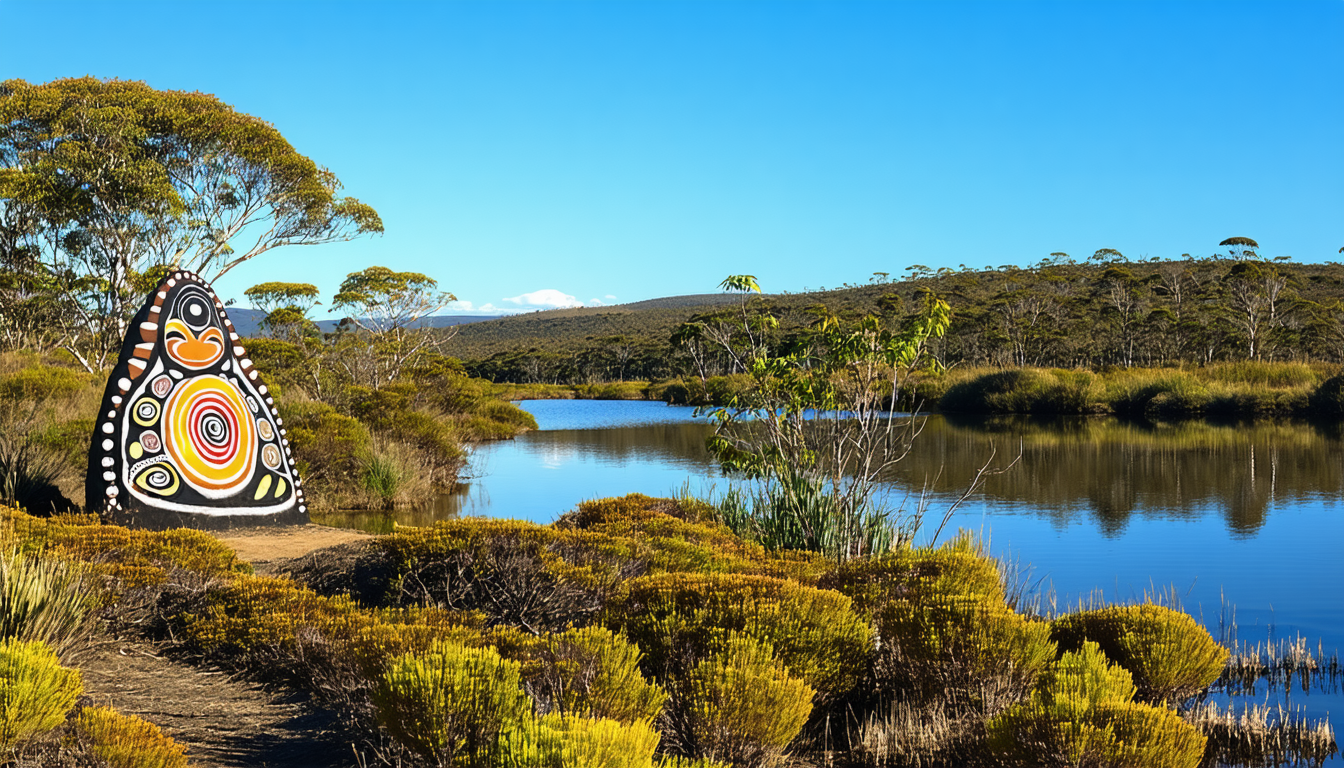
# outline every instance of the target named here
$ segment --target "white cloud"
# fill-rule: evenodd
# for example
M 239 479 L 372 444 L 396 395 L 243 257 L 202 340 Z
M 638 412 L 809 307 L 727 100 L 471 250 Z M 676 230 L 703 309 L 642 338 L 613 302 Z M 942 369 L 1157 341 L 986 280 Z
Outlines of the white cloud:
M 573 296 L 554 289 L 546 288 L 514 297 L 504 298 L 503 301 L 515 304 L 523 307 L 543 309 L 580 307 L 584 304 Z
M 473 306 L 473 302 L 469 300 L 458 300 L 449 303 L 443 312 L 447 314 L 466 313 L 476 311 Z
M 609 294 L 604 297 L 607 300 L 615 300 L 617 297 L 614 295 Z

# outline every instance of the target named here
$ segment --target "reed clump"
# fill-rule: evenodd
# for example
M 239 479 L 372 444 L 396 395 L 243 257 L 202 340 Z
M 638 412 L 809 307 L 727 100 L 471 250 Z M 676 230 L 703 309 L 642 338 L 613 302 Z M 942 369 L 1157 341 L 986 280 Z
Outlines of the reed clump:
M 1216 765 L 1320 766 L 1339 752 L 1333 728 L 1328 720 L 1313 721 L 1280 706 L 1248 705 L 1238 711 L 1205 701 L 1184 713 L 1184 719 L 1208 738 L 1205 763 Z
M 1230 656 L 1215 686 L 1231 693 L 1254 692 L 1258 683 L 1264 680 L 1270 690 L 1290 690 L 1296 684 L 1305 694 L 1315 689 L 1325 692 L 1337 691 L 1344 676 L 1344 667 L 1341 663 L 1338 650 L 1327 652 L 1319 642 L 1314 648 L 1309 645 L 1307 638 L 1298 635 L 1289 638 L 1251 643 L 1233 643 L 1230 648 Z

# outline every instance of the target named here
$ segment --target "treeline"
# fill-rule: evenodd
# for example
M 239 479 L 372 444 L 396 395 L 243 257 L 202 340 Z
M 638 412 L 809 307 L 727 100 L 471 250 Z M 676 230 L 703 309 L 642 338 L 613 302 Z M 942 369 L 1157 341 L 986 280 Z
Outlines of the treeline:
M 1033 266 L 935 271 L 915 265 L 904 280 L 889 281 L 880 273 L 868 284 L 821 292 L 740 297 L 731 305 L 613 311 L 592 310 L 560 318 L 544 313 L 464 326 L 445 350 L 462 359 L 470 373 L 499 382 L 568 384 L 730 375 L 741 370 L 741 361 L 727 347 L 762 343 L 772 350 L 784 350 L 827 311 L 841 316 L 877 312 L 896 320 L 914 315 L 927 291 L 946 299 L 954 310 L 952 326 L 930 351 L 941 366 L 1088 368 L 1191 365 L 1239 361 L 1344 362 L 1344 263 L 1304 264 L 1261 258 L 1249 238 L 1232 238 L 1225 256 L 1134 262 L 1107 248 L 1081 263 L 1059 253 Z M 724 336 L 744 320 L 760 325 L 759 340 L 730 339 Z

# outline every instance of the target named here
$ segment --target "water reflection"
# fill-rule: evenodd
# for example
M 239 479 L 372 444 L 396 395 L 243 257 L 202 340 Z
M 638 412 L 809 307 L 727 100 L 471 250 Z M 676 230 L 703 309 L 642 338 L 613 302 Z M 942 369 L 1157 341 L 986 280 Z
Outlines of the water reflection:
M 988 478 L 982 492 L 985 500 L 1049 519 L 1059 526 L 1090 519 L 1107 537 L 1121 534 L 1134 517 L 1178 520 L 1218 513 L 1234 536 L 1254 536 L 1275 504 L 1338 497 L 1344 490 L 1344 445 L 1336 434 L 1305 424 L 1138 423 L 1107 418 L 977 418 L 929 416 L 913 452 L 890 473 L 895 498 L 925 488 L 938 495 L 954 496 L 995 452 L 1001 465 L 1020 453 L 1022 459 L 1011 471 Z M 686 481 L 709 483 L 720 476 L 703 445 L 712 428 L 685 410 L 648 403 L 621 403 L 623 415 L 614 426 L 592 429 L 547 429 L 546 412 L 538 415 L 543 428 L 509 442 L 483 446 L 474 454 L 468 486 L 438 500 L 432 508 L 397 514 L 404 524 L 420 524 L 450 514 L 502 514 L 502 502 L 510 514 L 545 522 L 586 498 L 635 491 L 666 495 Z M 613 404 L 559 401 L 564 405 L 590 408 Z M 569 427 L 579 420 L 571 409 L 561 419 Z
M 1028 508 L 1063 525 L 1086 513 L 1108 536 L 1121 533 L 1134 515 L 1180 519 L 1218 511 L 1233 534 L 1247 537 L 1259 531 L 1273 505 L 1339 494 L 1344 488 L 1344 443 L 1306 424 L 1216 424 L 1205 422 L 1154 424 L 1095 418 L 1060 419 L 931 417 L 912 455 L 894 469 L 894 480 L 904 486 L 921 487 L 927 482 L 934 492 L 956 493 L 996 448 L 1000 458 L 1021 454 L 1021 461 L 1012 471 L 988 478 L 983 491 L 987 498 Z

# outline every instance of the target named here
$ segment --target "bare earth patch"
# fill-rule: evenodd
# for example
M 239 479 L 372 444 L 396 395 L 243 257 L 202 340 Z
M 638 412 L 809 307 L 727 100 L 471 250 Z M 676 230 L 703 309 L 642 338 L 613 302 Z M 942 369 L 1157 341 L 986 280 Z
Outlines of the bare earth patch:
M 104 645 L 80 661 L 85 686 L 86 704 L 93 706 L 109 705 L 126 714 L 137 715 L 160 726 L 165 733 L 187 747 L 191 764 L 197 768 L 324 768 L 354 764 L 352 748 L 334 730 L 330 717 L 307 706 L 298 695 L 269 691 L 249 682 L 233 679 L 225 672 L 206 670 L 161 656 L 151 644 L 125 640 Z
M 314 551 L 342 544 L 362 542 L 374 537 L 370 534 L 360 531 L 309 524 L 301 526 L 263 527 L 222 531 L 215 534 L 220 541 L 234 549 L 240 559 L 250 562 L 258 573 L 272 573 L 279 562 L 301 557 Z

